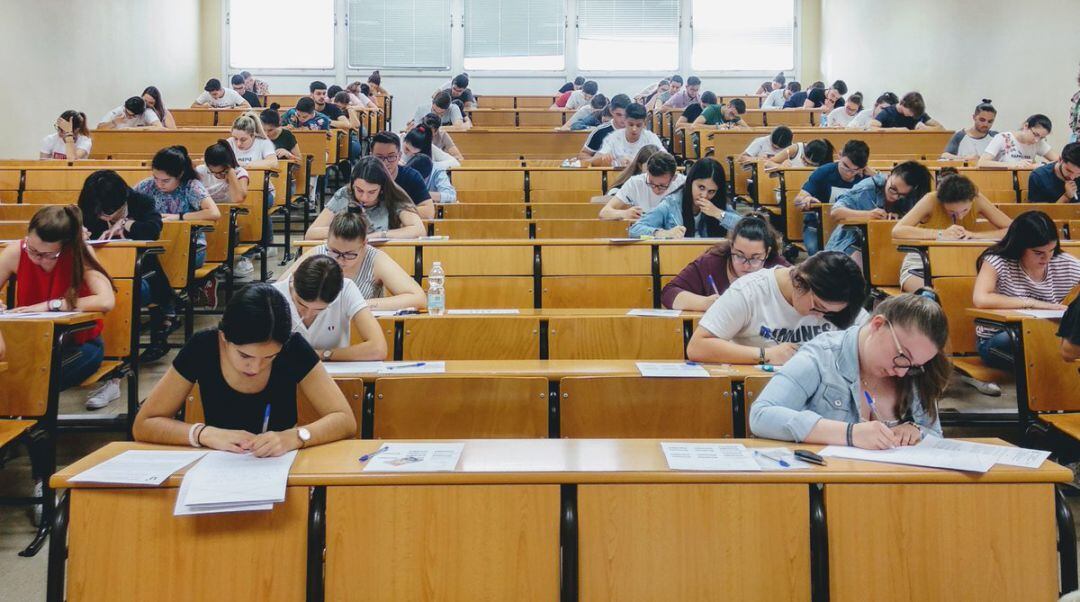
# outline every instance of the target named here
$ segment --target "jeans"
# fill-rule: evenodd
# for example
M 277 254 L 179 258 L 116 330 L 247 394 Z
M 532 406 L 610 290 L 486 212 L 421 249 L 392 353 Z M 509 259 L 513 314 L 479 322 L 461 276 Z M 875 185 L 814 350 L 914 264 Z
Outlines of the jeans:
M 99 336 L 80 345 L 72 344 L 66 345 L 62 351 L 62 363 L 60 371 L 60 389 L 64 390 L 80 384 L 90 376 L 100 367 L 103 360 L 103 339 Z
M 803 227 L 802 232 L 803 240 L 806 250 L 808 256 L 812 256 L 820 250 L 819 237 L 819 229 L 820 227 L 818 214 L 814 212 L 805 212 L 803 215 Z
M 1008 372 L 1012 372 L 1014 366 L 1013 349 L 1008 331 L 1001 331 L 990 337 L 980 337 L 977 341 L 977 350 L 984 364 L 992 368 Z
M 140 289 L 142 306 L 146 306 L 153 303 L 159 306 L 164 314 L 175 314 L 175 295 L 168 280 L 159 264 L 154 264 L 152 268 L 154 272 L 151 276 L 142 279 Z M 206 257 L 206 246 L 197 246 L 195 250 L 194 265 L 196 269 L 204 265 Z

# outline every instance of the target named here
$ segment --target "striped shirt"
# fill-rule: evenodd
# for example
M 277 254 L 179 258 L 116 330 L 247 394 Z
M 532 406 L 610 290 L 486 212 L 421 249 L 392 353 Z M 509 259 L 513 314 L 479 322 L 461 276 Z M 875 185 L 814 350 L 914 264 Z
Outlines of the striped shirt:
M 1018 260 L 1007 259 L 997 255 L 987 254 L 983 261 L 993 267 L 997 275 L 995 293 L 1013 297 L 1024 297 L 1050 303 L 1061 303 L 1080 281 L 1080 260 L 1067 253 L 1063 252 L 1051 259 L 1047 269 L 1046 277 L 1041 281 L 1035 281 L 1023 270 Z M 1000 330 L 977 325 L 976 333 L 979 338 L 989 338 Z
M 365 245 L 365 250 L 360 267 L 353 281 L 357 286 L 365 299 L 374 299 L 383 297 L 383 283 L 375 281 L 374 268 L 377 257 L 384 252 L 370 245 Z M 324 244 L 316 247 L 313 252 L 317 254 L 329 255 L 327 246 Z

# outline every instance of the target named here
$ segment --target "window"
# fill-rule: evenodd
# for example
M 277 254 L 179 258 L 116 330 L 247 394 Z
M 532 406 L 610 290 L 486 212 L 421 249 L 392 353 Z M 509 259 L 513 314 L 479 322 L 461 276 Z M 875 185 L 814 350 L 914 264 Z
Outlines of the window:
M 464 70 L 563 70 L 564 63 L 565 0 L 464 0 L 464 26 L 465 31 L 464 50 Z
M 759 71 L 791 70 L 794 66 L 794 0 L 757 0 L 750 2 L 743 0 L 692 0 L 693 26 L 692 70 Z
M 449 0 L 349 0 L 348 43 L 348 65 L 355 68 L 414 69 L 450 70 L 450 33 L 451 21 Z
M 234 69 L 332 69 L 334 65 L 334 0 L 306 0 L 299 4 L 291 0 L 231 0 L 227 19 L 229 46 L 229 66 Z M 277 42 L 288 39 L 288 45 Z
M 628 70 L 635 71 L 650 70 L 673 71 L 678 67 L 679 41 L 679 0 L 578 0 L 578 68 L 586 71 L 609 70 Z

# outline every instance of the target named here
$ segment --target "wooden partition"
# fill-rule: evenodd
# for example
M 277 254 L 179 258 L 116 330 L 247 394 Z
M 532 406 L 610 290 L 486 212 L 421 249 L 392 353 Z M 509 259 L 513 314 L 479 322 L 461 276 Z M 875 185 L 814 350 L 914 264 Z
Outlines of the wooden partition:
M 464 132 L 454 132 L 452 136 L 461 153 L 466 157 L 481 159 L 517 158 L 523 156 L 530 158 L 545 158 L 560 159 L 577 156 L 584 144 L 588 132 L 553 131 L 486 128 L 473 128 Z

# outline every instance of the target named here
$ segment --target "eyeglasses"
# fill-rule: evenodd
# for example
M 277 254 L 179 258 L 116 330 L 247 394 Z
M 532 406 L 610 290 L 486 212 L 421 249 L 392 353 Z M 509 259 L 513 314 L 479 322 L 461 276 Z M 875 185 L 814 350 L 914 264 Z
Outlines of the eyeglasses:
M 765 260 L 764 258 L 756 257 L 748 257 L 737 251 L 731 254 L 732 260 L 743 265 L 754 267 L 758 267 L 764 264 Z
M 31 259 L 38 260 L 52 261 L 59 259 L 64 249 L 56 252 L 41 252 L 36 250 L 29 246 L 28 239 L 24 239 L 24 248 L 27 254 Z
M 862 171 L 862 168 L 848 166 L 843 160 L 837 162 L 838 169 L 846 173 L 852 174 L 856 174 Z
M 646 176 L 646 182 L 647 186 L 655 192 L 660 193 L 666 191 L 670 184 L 670 183 L 665 184 L 661 184 L 655 183 Z
M 897 349 L 897 354 L 893 359 L 893 368 L 906 370 L 906 375 L 915 376 L 923 374 L 925 370 L 924 365 L 916 365 L 906 353 L 903 349 L 896 335 L 893 327 L 890 322 L 886 321 Z
M 396 153 L 391 155 L 371 155 L 376 159 L 386 165 L 392 165 L 397 163 L 400 158 L 400 154 Z
M 327 254 L 336 259 L 339 259 L 349 261 L 355 260 L 359 257 L 359 253 L 354 251 L 346 252 L 341 252 L 327 246 Z

